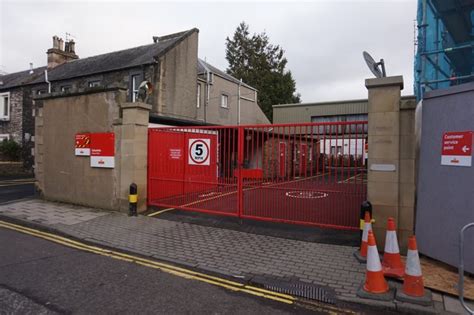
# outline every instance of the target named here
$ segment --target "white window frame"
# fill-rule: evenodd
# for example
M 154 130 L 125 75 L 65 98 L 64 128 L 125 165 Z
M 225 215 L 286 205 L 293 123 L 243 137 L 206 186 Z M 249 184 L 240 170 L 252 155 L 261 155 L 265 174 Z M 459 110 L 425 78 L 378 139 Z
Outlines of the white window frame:
M 0 134 L 0 142 L 6 139 L 7 140 L 11 139 L 10 138 L 10 134 Z
M 141 82 L 136 82 L 140 75 L 136 74 L 137 75 L 131 75 L 131 81 L 132 102 L 136 102 L 138 96 L 139 86 Z
M 220 106 L 221 108 L 225 108 L 228 109 L 229 107 L 228 101 L 229 97 L 227 94 L 222 93 L 221 95 Z
M 0 120 L 4 121 L 8 121 L 10 120 L 11 106 L 11 101 L 10 92 L 6 92 L 4 93 L 0 93 Z M 7 113 L 5 113 L 5 98 L 7 98 L 7 100 L 6 109 Z
M 64 85 L 62 86 L 61 87 L 61 92 L 66 92 L 66 93 L 71 91 L 72 90 L 72 86 L 70 85 Z
M 92 80 L 88 82 L 88 87 L 90 88 L 94 87 L 98 87 L 101 86 L 101 80 Z
M 199 82 L 197 85 L 197 100 L 196 107 L 199 108 L 201 107 L 201 85 Z

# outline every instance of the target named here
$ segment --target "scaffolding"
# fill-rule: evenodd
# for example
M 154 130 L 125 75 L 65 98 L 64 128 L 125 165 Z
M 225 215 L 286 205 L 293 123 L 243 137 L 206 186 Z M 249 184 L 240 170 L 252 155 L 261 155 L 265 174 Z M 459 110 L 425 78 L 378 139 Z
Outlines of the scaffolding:
M 414 67 L 415 83 L 414 89 L 417 100 L 421 100 L 426 91 L 439 89 L 468 82 L 474 81 L 474 59 L 473 40 L 474 30 L 473 26 L 474 14 L 474 0 L 418 0 L 416 39 L 415 43 L 416 51 Z

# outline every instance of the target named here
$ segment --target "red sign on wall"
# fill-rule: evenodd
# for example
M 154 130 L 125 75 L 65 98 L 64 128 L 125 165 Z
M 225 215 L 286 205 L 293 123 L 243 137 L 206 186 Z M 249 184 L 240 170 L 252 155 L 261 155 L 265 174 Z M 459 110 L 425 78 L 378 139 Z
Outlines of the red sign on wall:
M 461 131 L 459 132 L 446 132 L 443 134 L 442 145 L 442 150 L 441 165 L 458 166 L 463 166 L 470 167 L 472 164 L 472 144 L 473 142 L 472 131 Z
M 75 134 L 75 155 L 78 156 L 90 156 L 90 141 L 91 143 L 90 134 L 88 133 L 83 133 L 79 134 Z
M 114 133 L 92 133 L 91 136 L 91 158 L 90 163 L 91 167 L 108 168 L 114 168 L 115 164 L 115 158 L 114 160 L 115 150 L 115 140 Z

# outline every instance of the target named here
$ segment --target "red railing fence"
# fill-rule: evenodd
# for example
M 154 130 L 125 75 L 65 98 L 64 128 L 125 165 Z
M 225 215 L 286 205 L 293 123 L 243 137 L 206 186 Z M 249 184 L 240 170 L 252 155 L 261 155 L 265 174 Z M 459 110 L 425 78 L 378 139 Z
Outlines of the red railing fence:
M 182 209 L 251 219 L 312 225 L 324 227 L 354 230 L 358 228 L 360 203 L 366 199 L 366 161 L 367 121 L 362 121 L 349 122 L 259 125 L 249 126 L 210 126 L 150 128 L 148 136 L 148 202 L 150 206 Z

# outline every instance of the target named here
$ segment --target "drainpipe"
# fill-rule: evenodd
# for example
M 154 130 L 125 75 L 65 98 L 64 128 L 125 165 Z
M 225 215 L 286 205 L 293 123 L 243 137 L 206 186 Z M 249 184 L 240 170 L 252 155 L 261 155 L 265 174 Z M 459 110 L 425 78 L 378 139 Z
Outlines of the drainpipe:
M 210 73 L 206 66 L 206 100 L 204 106 L 204 122 L 207 123 L 207 108 L 209 104 L 210 94 Z
M 241 123 L 241 89 L 242 79 L 240 79 L 238 87 L 238 125 L 242 124 Z
M 51 83 L 48 79 L 48 70 L 46 69 L 45 71 L 44 69 L 45 81 L 48 85 L 48 93 L 51 93 Z

